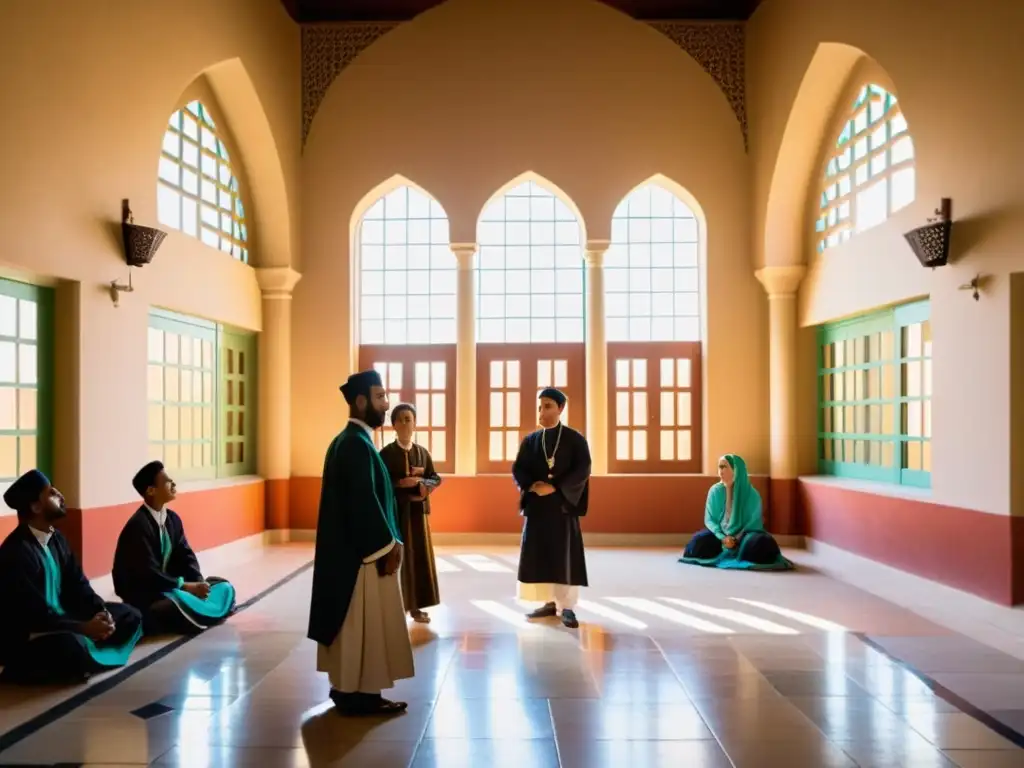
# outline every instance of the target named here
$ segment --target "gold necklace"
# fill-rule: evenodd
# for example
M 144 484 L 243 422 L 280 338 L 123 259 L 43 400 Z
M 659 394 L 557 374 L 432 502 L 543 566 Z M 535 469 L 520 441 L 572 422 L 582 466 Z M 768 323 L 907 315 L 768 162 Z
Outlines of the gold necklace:
M 545 428 L 542 437 L 542 448 L 546 462 L 549 471 L 548 475 L 548 479 L 552 479 L 552 474 L 555 464 L 555 456 L 559 447 L 562 433 L 562 425 L 560 421 L 558 427 L 558 431 L 555 444 L 552 451 L 552 455 L 548 458 L 546 447 L 546 434 L 547 428 Z

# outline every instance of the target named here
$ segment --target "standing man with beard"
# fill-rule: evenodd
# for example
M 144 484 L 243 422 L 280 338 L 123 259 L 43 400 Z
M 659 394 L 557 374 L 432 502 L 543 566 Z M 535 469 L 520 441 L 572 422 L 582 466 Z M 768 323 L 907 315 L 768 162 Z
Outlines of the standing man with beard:
M 52 526 L 67 514 L 64 498 L 41 471 L 31 470 L 12 483 L 2 498 L 17 513 L 19 525 L 0 546 L 0 663 L 4 666 L 3 681 L 30 684 L 78 684 L 94 673 L 124 665 L 142 634 L 141 613 L 128 605 L 103 602 L 88 582 L 65 537 Z
M 378 373 L 372 370 L 353 374 L 340 388 L 350 409 L 349 423 L 330 445 L 325 460 L 318 517 L 310 617 L 308 637 L 318 643 L 317 670 L 327 673 L 332 687 L 330 696 L 339 712 L 348 715 L 390 715 L 404 712 L 408 704 L 383 698 L 380 691 L 394 686 L 395 681 L 414 676 L 414 666 L 398 574 L 403 548 L 397 525 L 395 499 L 389 474 L 372 441 L 372 430 L 383 425 L 388 408 L 387 396 Z

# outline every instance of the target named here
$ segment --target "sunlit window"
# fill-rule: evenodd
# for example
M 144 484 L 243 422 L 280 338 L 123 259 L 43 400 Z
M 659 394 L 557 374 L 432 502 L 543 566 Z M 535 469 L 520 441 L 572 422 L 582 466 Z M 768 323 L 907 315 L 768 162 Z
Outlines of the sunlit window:
M 549 342 L 582 342 L 584 338 L 584 265 L 582 249 L 582 227 L 572 210 L 553 193 L 533 181 L 526 181 L 494 200 L 483 211 L 478 225 L 477 290 L 478 342 L 485 343 Z
M 227 148 L 208 109 L 200 101 L 193 101 L 172 115 L 165 133 L 159 163 L 157 190 L 158 218 L 161 224 L 183 232 L 244 262 L 248 261 L 248 231 L 244 207 L 240 195 L 238 180 L 232 167 Z
M 693 211 L 678 197 L 661 186 L 650 184 L 633 191 L 617 207 L 612 220 L 612 241 L 605 258 L 607 341 L 700 341 L 699 260 L 699 226 Z
M 822 327 L 819 334 L 820 361 L 819 374 L 819 466 L 824 473 L 848 477 L 926 487 L 930 486 L 932 419 L 932 341 L 928 301 L 924 301 Z
M 915 197 L 914 148 L 906 120 L 894 95 L 877 85 L 871 84 L 863 87 L 853 104 L 848 118 L 827 161 L 815 225 L 815 238 L 818 253 L 852 238 L 854 234 L 878 225 L 894 213 L 912 202 Z
M 360 284 L 360 345 L 454 344 L 456 340 L 457 259 L 451 250 L 448 217 L 440 205 L 422 191 L 403 185 L 377 200 L 363 216 L 358 231 L 358 249 Z

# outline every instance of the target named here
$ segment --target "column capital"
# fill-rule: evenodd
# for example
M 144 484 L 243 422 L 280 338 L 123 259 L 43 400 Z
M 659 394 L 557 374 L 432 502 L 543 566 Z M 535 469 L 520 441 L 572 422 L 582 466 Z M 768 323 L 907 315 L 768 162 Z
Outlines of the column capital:
M 458 265 L 459 269 L 472 269 L 472 263 L 473 257 L 478 250 L 478 243 L 451 243 L 450 248 L 458 260 Z
M 275 299 L 290 299 L 294 287 L 301 278 L 301 274 L 289 267 L 255 268 L 256 278 L 264 298 Z
M 586 242 L 585 247 L 584 259 L 590 265 L 599 267 L 603 265 L 604 256 L 611 244 L 610 240 L 592 239 Z
M 806 272 L 806 267 L 802 265 L 789 265 L 787 266 L 766 266 L 756 271 L 755 276 L 765 289 L 769 297 L 790 297 L 794 295 Z

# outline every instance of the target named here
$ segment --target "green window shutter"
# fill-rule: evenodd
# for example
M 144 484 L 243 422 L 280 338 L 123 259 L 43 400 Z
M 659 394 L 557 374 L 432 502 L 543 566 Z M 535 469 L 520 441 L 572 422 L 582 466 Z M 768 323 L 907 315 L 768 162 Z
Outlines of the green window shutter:
M 53 461 L 53 375 L 54 289 L 0 279 L 0 491 L 26 471 L 35 467 L 51 476 Z
M 219 473 L 222 477 L 256 473 L 256 434 L 257 334 L 222 329 L 220 336 L 220 423 Z
M 818 446 L 819 472 L 836 476 L 930 488 L 931 448 L 931 337 L 928 301 L 922 301 L 820 327 L 818 335 Z
M 149 458 L 161 460 L 177 480 L 214 479 L 217 475 L 217 436 L 218 370 L 217 325 L 204 320 L 153 308 L 149 318 L 147 385 Z

